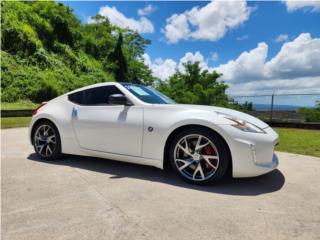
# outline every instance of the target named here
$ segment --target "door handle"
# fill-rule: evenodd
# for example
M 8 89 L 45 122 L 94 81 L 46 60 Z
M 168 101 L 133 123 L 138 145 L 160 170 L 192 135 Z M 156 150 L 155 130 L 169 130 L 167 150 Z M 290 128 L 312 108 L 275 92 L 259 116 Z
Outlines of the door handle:
M 77 118 L 78 114 L 77 108 L 76 110 L 73 106 L 72 113 L 72 118 L 75 119 Z

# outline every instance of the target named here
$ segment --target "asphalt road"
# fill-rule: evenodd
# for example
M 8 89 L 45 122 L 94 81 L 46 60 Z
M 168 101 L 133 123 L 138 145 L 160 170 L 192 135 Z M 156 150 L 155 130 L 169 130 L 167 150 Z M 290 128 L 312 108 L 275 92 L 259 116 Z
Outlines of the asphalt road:
M 103 159 L 79 157 L 69 157 L 53 162 L 43 162 L 35 156 L 27 138 L 27 128 L 1 130 L 2 142 L 1 150 L 2 222 L 2 240 L 26 239 L 31 240 L 58 239 L 149 239 L 257 239 L 320 239 L 320 159 L 295 154 L 277 153 L 280 160 L 279 170 L 260 177 L 248 179 L 234 179 L 212 186 L 199 187 L 184 183 L 171 172 L 164 172 L 155 168 L 111 161 Z

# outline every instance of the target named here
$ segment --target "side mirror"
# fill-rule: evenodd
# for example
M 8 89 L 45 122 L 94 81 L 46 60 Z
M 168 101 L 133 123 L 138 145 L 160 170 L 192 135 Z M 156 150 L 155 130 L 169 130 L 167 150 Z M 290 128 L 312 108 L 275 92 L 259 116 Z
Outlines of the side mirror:
M 133 105 L 123 94 L 113 94 L 109 96 L 109 104 L 120 105 L 130 106 Z

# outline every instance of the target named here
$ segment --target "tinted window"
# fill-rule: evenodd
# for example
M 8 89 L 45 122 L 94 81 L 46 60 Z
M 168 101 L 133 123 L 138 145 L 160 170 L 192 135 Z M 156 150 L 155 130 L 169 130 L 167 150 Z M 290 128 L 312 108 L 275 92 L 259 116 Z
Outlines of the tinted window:
M 105 105 L 109 104 L 109 96 L 113 94 L 122 94 L 122 93 L 117 87 L 113 86 L 104 86 L 102 87 L 98 87 L 85 90 L 80 92 L 74 93 L 69 95 L 69 100 L 76 103 L 86 105 Z
M 80 104 L 82 104 L 82 101 L 83 91 L 79 91 L 81 92 L 78 92 L 68 95 L 68 100 L 75 103 Z

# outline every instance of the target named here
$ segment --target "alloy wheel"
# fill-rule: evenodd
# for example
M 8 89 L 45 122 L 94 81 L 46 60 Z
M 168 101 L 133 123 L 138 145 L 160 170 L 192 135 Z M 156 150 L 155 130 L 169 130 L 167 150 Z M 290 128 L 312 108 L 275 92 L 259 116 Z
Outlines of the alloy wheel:
M 216 147 L 212 141 L 206 137 L 202 135 L 198 134 L 192 134 L 183 137 L 178 141 L 175 147 L 174 152 L 174 162 L 178 170 L 183 176 L 189 180 L 196 181 L 204 181 L 212 177 L 216 172 L 219 166 L 219 154 Z
M 55 131 L 51 126 L 47 125 L 41 125 L 36 131 L 35 135 L 34 136 L 34 145 L 37 152 L 40 155 L 47 158 L 51 156 L 54 152 L 57 146 L 57 137 Z

